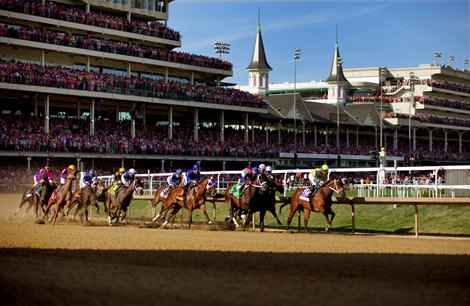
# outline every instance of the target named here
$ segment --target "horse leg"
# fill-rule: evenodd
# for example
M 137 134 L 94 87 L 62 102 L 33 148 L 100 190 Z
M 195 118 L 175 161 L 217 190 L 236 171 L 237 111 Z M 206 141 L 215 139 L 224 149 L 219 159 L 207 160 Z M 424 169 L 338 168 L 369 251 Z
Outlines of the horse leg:
M 17 214 L 23 205 L 28 201 L 29 201 L 29 198 L 24 195 L 23 196 L 18 208 L 17 209 L 14 213 L 14 215 L 18 215 Z
M 308 221 L 310 216 L 311 210 L 309 208 L 305 208 L 304 211 L 304 224 L 305 232 L 308 234 L 309 233 L 308 228 Z
M 334 211 L 331 210 L 328 212 L 323 213 L 326 219 L 327 223 L 327 227 L 325 229 L 326 232 L 329 231 L 330 228 L 332 228 L 332 223 L 335 216 L 335 215 Z M 331 215 L 331 219 L 330 220 L 329 215 Z
M 266 210 L 262 209 L 264 210 L 260 210 L 259 214 L 260 219 L 259 224 L 260 228 L 260 232 L 264 232 L 264 219 L 266 214 Z
M 206 218 L 207 222 L 208 225 L 212 225 L 213 223 L 209 216 L 205 207 L 205 205 L 201 205 L 200 208 L 200 209 L 203 213 Z
M 191 205 L 188 209 L 189 213 L 188 214 L 188 229 L 190 229 L 192 222 L 192 218 L 193 208 Z
M 278 224 L 278 225 L 282 225 L 281 221 L 280 220 L 277 215 L 275 207 L 276 206 L 272 207 L 269 209 L 269 213 L 270 211 L 271 213 L 275 218 Z
M 297 204 L 293 203 L 295 204 L 291 204 L 290 211 L 287 221 L 287 230 L 289 230 L 290 226 L 290 224 L 296 211 L 298 211 L 298 207 Z
M 175 203 L 173 203 L 167 207 L 166 210 L 167 211 L 171 208 L 173 207 L 173 209 L 168 218 L 163 219 L 165 220 L 161 226 L 161 228 L 164 228 L 170 219 L 172 221 L 171 224 L 173 224 L 174 217 L 175 217 L 177 212 L 179 211 L 181 207 Z
M 79 212 L 80 212 L 83 207 L 83 203 L 80 201 L 75 201 L 78 203 L 74 213 L 74 215 L 72 219 L 73 220 L 75 220 L 76 216 L 78 213 Z M 72 202 L 71 205 L 72 206 L 73 206 Z

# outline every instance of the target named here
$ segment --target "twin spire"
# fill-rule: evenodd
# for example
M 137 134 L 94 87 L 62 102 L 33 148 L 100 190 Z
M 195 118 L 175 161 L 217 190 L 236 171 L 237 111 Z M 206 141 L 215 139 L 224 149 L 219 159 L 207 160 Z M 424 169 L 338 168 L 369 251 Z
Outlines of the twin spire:
M 260 11 L 258 7 L 258 22 L 257 33 L 254 47 L 251 62 L 245 70 L 248 72 L 259 71 L 267 72 L 272 71 L 271 67 L 268 63 L 266 59 L 265 51 L 261 32 L 260 21 Z

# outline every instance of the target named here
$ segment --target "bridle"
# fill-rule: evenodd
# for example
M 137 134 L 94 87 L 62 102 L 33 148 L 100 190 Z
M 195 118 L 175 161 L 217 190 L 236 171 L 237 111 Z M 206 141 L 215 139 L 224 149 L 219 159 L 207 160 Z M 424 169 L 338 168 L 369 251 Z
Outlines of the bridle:
M 338 188 L 337 181 L 339 179 L 335 179 L 333 180 L 334 182 L 334 187 L 328 186 L 329 188 L 330 189 L 335 192 L 339 194 L 340 196 L 342 191 L 343 195 L 344 193 L 344 186 L 340 189 Z

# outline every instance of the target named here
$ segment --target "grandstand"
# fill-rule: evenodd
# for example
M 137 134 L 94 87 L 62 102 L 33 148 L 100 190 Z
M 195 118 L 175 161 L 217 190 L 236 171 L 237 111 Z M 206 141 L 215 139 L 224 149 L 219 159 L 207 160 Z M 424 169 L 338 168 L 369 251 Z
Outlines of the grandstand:
M 326 163 L 343 166 L 376 166 L 375 155 L 381 144 L 388 149 L 388 161 L 401 165 L 413 162 L 417 165 L 448 161 L 467 163 L 470 159 L 470 73 L 438 65 L 424 65 L 407 69 L 377 68 L 345 69 L 338 62 L 340 49 L 336 46 L 330 75 L 325 82 L 299 83 L 294 101 L 293 84 L 269 84 L 268 74 L 273 69 L 267 62 L 259 24 L 252 58 L 247 68 L 250 86 L 230 88 L 223 80 L 232 75 L 232 64 L 221 58 L 178 52 L 184 42 L 179 32 L 168 27 L 170 0 L 127 1 L 68 0 L 60 1 L 26 0 L 0 0 L 0 87 L 1 127 L 0 154 L 8 165 L 23 165 L 32 170 L 43 165 L 47 159 L 56 167 L 74 163 L 102 169 L 104 175 L 122 165 L 136 167 L 142 171 L 171 171 L 178 167 L 187 167 L 200 160 L 204 169 L 240 169 L 248 163 L 267 163 L 277 167 L 310 167 L 314 164 Z M 341 97 L 339 146 L 336 142 L 337 108 Z M 379 134 L 381 120 L 383 124 L 383 138 Z M 299 161 L 293 161 L 296 152 Z

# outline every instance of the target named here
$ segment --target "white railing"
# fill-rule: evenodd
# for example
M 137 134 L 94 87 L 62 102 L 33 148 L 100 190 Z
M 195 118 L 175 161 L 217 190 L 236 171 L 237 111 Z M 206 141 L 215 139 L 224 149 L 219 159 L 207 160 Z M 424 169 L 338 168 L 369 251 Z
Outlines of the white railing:
M 440 184 L 438 180 L 439 174 L 447 170 L 470 170 L 470 165 L 459 166 L 449 166 L 391 167 L 346 168 L 330 168 L 328 176 L 344 173 L 371 174 L 375 174 L 378 179 L 381 173 L 398 175 L 400 173 L 416 171 L 429 171 L 434 172 L 435 182 L 431 184 L 389 184 L 381 183 L 379 179 L 375 184 L 356 184 L 352 187 L 357 188 L 359 197 L 382 197 L 391 195 L 393 197 L 442 197 L 446 190 L 450 190 L 451 197 L 455 197 L 455 191 L 460 190 L 470 190 L 470 185 L 450 185 Z M 173 173 L 149 173 L 143 174 L 137 174 L 144 184 L 144 195 L 153 195 L 154 190 L 158 187 L 167 186 L 166 178 Z M 241 172 L 240 170 L 232 170 L 230 171 L 202 171 L 201 175 L 213 175 L 217 182 L 217 192 L 223 191 L 231 184 L 237 181 Z M 291 169 L 287 170 L 273 170 L 273 174 L 283 176 L 284 190 L 284 196 L 289 189 L 288 176 L 300 174 L 302 176 L 309 173 L 314 169 Z M 99 178 L 104 180 L 107 186 L 111 185 L 113 181 L 113 175 L 101 176 Z M 294 188 L 309 186 L 309 184 L 299 186 L 296 182 Z

